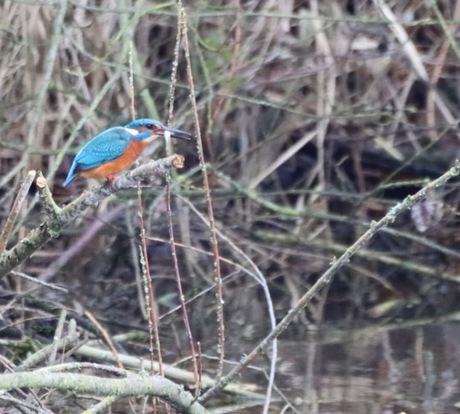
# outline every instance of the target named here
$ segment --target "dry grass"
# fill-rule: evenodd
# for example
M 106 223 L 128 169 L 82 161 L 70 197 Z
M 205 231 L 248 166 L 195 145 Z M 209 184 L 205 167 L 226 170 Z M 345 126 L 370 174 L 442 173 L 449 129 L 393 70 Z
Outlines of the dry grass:
M 226 2 L 219 7 L 210 2 L 195 2 L 187 8 L 194 80 L 205 158 L 209 163 L 216 227 L 249 256 L 268 281 L 277 308 L 282 315 L 315 280 L 319 273 L 389 207 L 447 169 L 457 155 L 458 139 L 457 125 L 459 54 L 451 40 L 455 29 L 449 18 L 460 13 L 451 2 L 389 2 L 391 14 L 379 2 L 353 1 L 270 1 Z M 89 183 L 78 181 L 64 190 L 61 185 L 76 149 L 99 131 L 130 119 L 129 50 L 134 41 L 134 84 L 137 115 L 167 119 L 169 83 L 174 50 L 177 12 L 174 6 L 142 2 L 84 1 L 54 4 L 5 1 L 0 5 L 0 112 L 1 116 L 0 165 L 0 224 L 6 218 L 21 182 L 30 169 L 42 170 L 54 188 L 54 196 L 63 203 L 77 196 Z M 460 275 L 456 213 L 459 195 L 455 185 L 436 194 L 377 238 L 351 262 L 300 322 L 350 317 L 410 316 L 405 306 L 417 304 L 417 312 L 450 312 L 458 301 L 457 279 Z M 130 324 L 144 329 L 135 193 L 126 193 L 88 212 L 21 267 L 23 272 L 69 288 L 69 296 L 43 292 L 45 297 L 74 309 L 91 309 L 112 333 L 128 331 Z M 177 250 L 186 299 L 198 295 L 189 305 L 193 333 L 204 355 L 213 356 L 217 328 L 213 319 L 213 294 L 204 292 L 214 283 L 208 228 L 180 199 L 174 207 L 176 240 L 186 246 Z M 262 337 L 268 323 L 258 284 L 239 269 L 248 265 L 229 243 L 220 243 L 230 356 L 242 354 L 241 342 Z M 160 181 L 158 187 L 144 192 L 143 200 L 151 270 L 162 315 L 178 305 L 170 250 L 163 185 Z M 186 178 L 174 190 L 202 212 L 207 210 L 194 146 L 181 145 L 175 149 L 186 156 Z M 172 125 L 185 130 L 194 130 L 184 55 L 180 55 Z M 172 362 L 188 352 L 178 310 L 163 318 L 159 333 L 165 336 L 165 359 Z M 9 243 L 13 243 L 41 221 L 38 200 L 31 195 Z M 31 336 L 30 314 L 20 312 L 16 304 L 3 310 L 4 319 Z M 1 287 L 6 293 L 27 291 L 33 285 L 13 278 Z

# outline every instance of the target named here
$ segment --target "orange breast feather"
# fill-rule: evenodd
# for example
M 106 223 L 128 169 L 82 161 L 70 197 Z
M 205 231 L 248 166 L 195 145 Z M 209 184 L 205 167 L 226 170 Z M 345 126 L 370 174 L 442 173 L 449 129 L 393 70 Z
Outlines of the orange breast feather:
M 116 174 L 129 168 L 149 144 L 148 140 L 140 141 L 132 139 L 129 145 L 121 156 L 113 160 L 107 162 L 95 168 L 88 170 L 77 172 L 81 177 L 90 178 L 104 178 Z

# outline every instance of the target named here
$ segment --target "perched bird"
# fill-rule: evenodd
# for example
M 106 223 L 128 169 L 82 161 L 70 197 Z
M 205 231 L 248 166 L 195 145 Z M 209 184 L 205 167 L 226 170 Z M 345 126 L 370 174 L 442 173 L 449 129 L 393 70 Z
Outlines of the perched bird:
M 113 180 L 114 175 L 130 167 L 152 141 L 162 136 L 190 140 L 192 135 L 186 132 L 166 127 L 158 121 L 146 118 L 134 120 L 123 127 L 114 127 L 104 131 L 92 139 L 82 147 L 75 157 L 63 186 L 69 184 L 77 175 L 86 178 L 106 178 L 108 182 Z

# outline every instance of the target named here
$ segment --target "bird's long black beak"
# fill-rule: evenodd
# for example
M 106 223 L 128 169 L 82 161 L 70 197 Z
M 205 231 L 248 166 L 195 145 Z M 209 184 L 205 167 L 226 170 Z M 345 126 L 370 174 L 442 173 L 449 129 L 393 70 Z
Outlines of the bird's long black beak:
M 168 138 L 167 134 L 168 136 L 172 138 L 180 139 L 189 140 L 192 138 L 192 134 L 184 131 L 167 127 L 165 127 L 162 135 Z

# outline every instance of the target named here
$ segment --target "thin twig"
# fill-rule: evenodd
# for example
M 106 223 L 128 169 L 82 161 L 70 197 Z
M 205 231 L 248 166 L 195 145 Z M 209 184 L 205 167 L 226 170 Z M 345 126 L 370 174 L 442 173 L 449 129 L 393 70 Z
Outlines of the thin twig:
M 151 365 L 151 372 L 154 373 L 154 345 L 156 342 L 157 347 L 158 359 L 159 373 L 162 377 L 164 375 L 159 333 L 158 325 L 159 321 L 157 310 L 157 304 L 155 298 L 155 293 L 153 281 L 150 271 L 150 265 L 148 259 L 147 243 L 145 227 L 143 216 L 144 212 L 142 202 L 142 194 L 139 186 L 137 194 L 138 198 L 138 214 L 140 233 L 140 237 L 141 243 L 139 247 L 140 261 L 143 278 L 149 326 L 149 350 Z
M 35 277 L 30 276 L 22 272 L 18 271 L 11 271 L 11 274 L 15 276 L 23 278 L 28 281 L 28 282 L 33 283 L 40 285 L 40 287 L 33 288 L 28 291 L 23 293 L 30 293 L 36 289 L 40 288 L 41 287 L 45 287 L 50 289 L 57 290 L 64 293 L 68 293 L 67 289 L 60 286 L 42 281 Z
M 48 365 L 52 365 L 56 363 L 55 362 L 60 342 L 62 339 L 63 330 L 64 328 L 67 315 L 67 309 L 62 309 L 59 317 L 58 322 L 53 339 L 53 341 L 51 350 L 50 355 L 48 359 Z M 76 334 L 76 324 L 74 319 L 72 323 L 73 329 L 73 334 Z M 78 338 L 78 335 L 75 336 Z
M 183 293 L 180 270 L 177 255 L 174 231 L 171 201 L 171 194 L 172 188 L 171 179 L 171 175 L 167 175 L 166 180 L 166 207 L 168 218 L 168 228 L 173 265 L 182 313 L 186 333 L 189 343 L 192 360 L 193 371 L 195 376 L 195 394 L 199 396 L 200 390 L 200 386 L 198 370 L 196 350 L 188 316 L 185 297 Z M 174 94 L 177 81 L 177 71 L 179 58 L 180 44 L 182 36 L 183 23 L 182 4 L 181 0 L 178 0 L 177 5 L 178 11 L 176 41 L 174 51 L 174 57 L 171 74 L 171 78 L 169 92 L 168 126 L 172 121 L 174 109 Z M 167 140 L 166 144 L 167 148 L 167 154 L 172 152 L 170 140 Z
M 266 278 L 252 259 L 227 236 L 216 227 L 216 234 L 223 240 L 241 257 L 246 261 L 253 270 L 252 273 L 241 266 L 242 270 L 255 279 L 262 288 L 263 289 L 267 304 L 269 318 L 272 330 L 276 330 L 276 321 L 274 307 L 271 297 Z M 264 410 L 268 411 L 271 399 L 276 370 L 277 356 L 277 338 L 275 337 L 272 342 L 272 348 L 270 362 L 270 366 L 269 379 L 266 393 L 266 397 L 264 406 Z M 199 218 L 209 226 L 209 223 L 206 222 L 206 218 L 186 199 L 182 199 L 195 213 Z
M 86 310 L 84 314 L 91 322 L 97 329 L 102 337 L 114 356 L 114 357 L 119 368 L 122 369 L 124 368 L 122 363 L 121 362 L 116 349 L 111 339 L 110 335 L 105 328 L 101 325 L 97 319 L 90 311 Z
M 196 352 L 192 333 L 188 316 L 185 297 L 183 293 L 181 278 L 177 256 L 176 246 L 173 228 L 171 201 L 170 197 L 171 193 L 171 188 L 170 181 L 168 178 L 167 183 L 167 199 L 166 203 L 168 216 L 168 223 L 170 242 L 171 251 L 173 262 L 173 266 L 175 275 L 182 315 L 186 332 L 190 347 L 193 370 L 195 377 L 196 394 L 199 395 L 200 386 Z
M 134 46 L 132 40 L 129 45 L 128 59 L 129 63 L 129 75 L 130 97 L 130 102 L 131 116 L 132 120 L 136 120 L 135 99 L 134 74 L 133 56 L 133 52 Z
M 30 170 L 27 174 L 24 180 L 21 185 L 10 212 L 4 225 L 2 231 L 0 235 L 0 254 L 4 251 L 7 245 L 8 240 L 13 229 L 27 195 L 32 184 L 35 179 L 36 175 L 36 170 Z
M 223 295 L 223 289 L 219 253 L 219 248 L 216 231 L 214 214 L 211 193 L 205 160 L 204 157 L 203 148 L 200 130 L 200 126 L 195 94 L 189 43 L 187 31 L 187 17 L 184 9 L 182 9 L 183 34 L 185 55 L 187 64 L 187 76 L 190 89 L 190 97 L 193 109 L 194 118 L 194 122 L 196 126 L 197 149 L 200 165 L 202 170 L 203 188 L 204 188 L 209 222 L 210 236 L 214 261 L 214 273 L 216 284 L 216 306 L 218 330 L 218 343 L 217 352 L 219 356 L 219 361 L 217 371 L 217 379 L 222 376 L 225 354 L 224 346 L 225 344 L 225 331 L 223 307 L 224 302 Z

